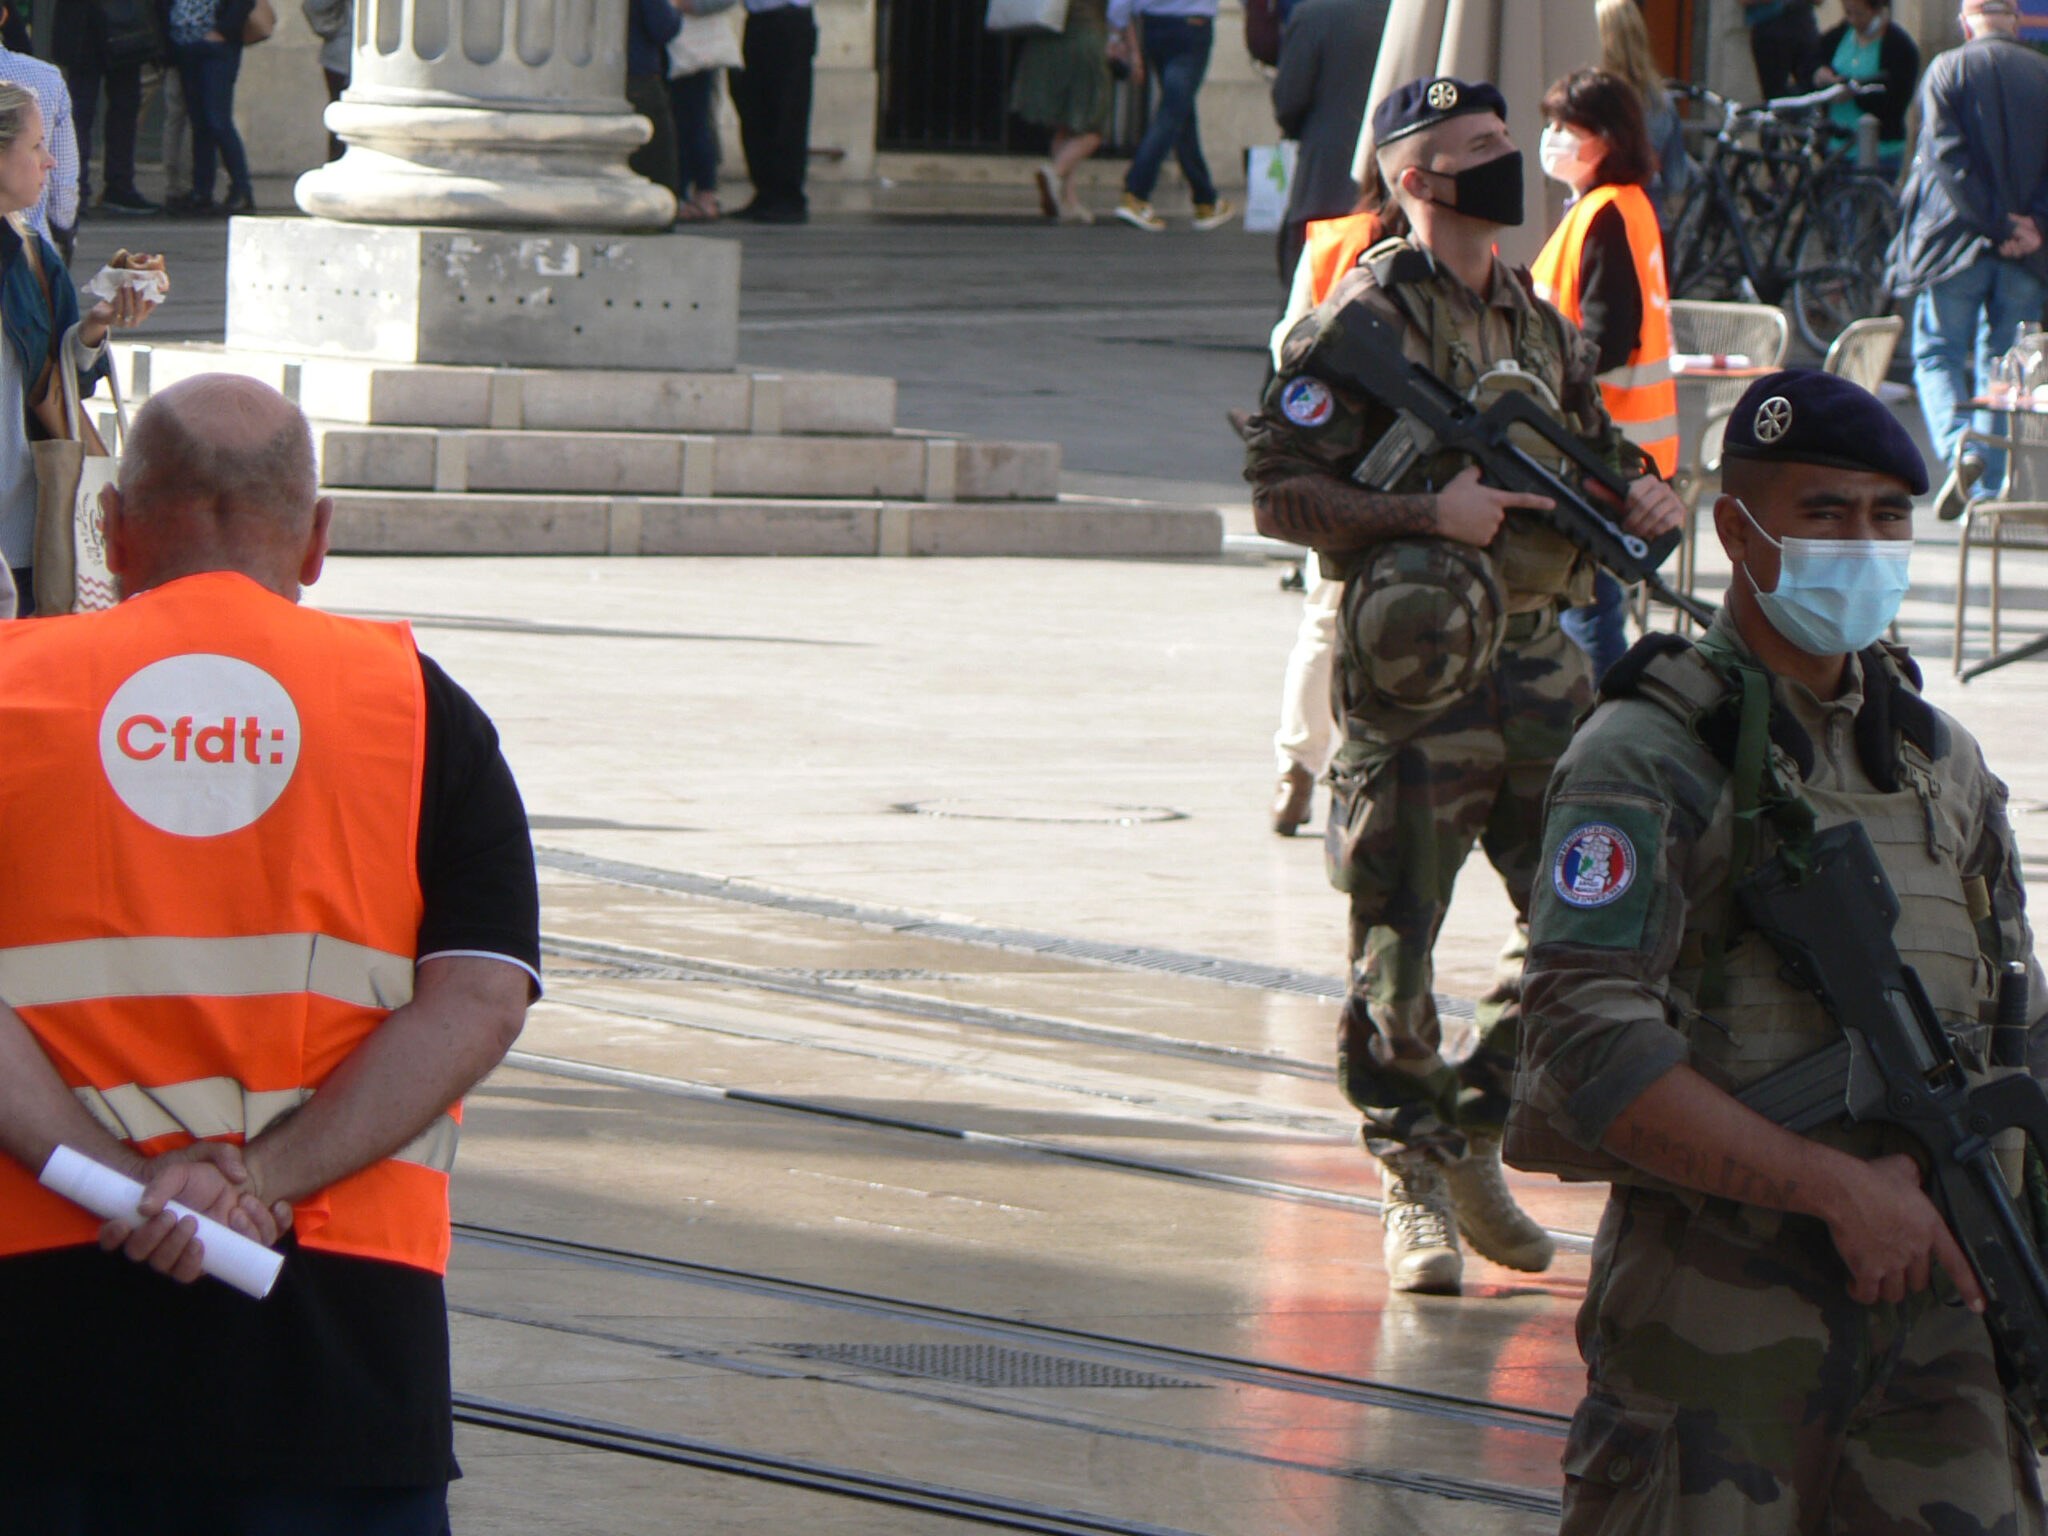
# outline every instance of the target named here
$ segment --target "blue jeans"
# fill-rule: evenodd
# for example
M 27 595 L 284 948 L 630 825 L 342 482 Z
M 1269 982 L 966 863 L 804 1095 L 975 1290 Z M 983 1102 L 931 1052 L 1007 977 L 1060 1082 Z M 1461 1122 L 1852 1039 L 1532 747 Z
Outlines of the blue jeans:
M 1603 570 L 1596 574 L 1594 600 L 1586 606 L 1564 610 L 1560 617 L 1561 627 L 1573 642 L 1586 652 L 1591 662 L 1596 683 L 1627 652 L 1626 607 L 1624 589 L 1616 578 Z
M 205 1531 L 211 1536 L 449 1536 L 446 1486 L 415 1489 L 270 1489 L 218 1483 L 199 1476 L 176 1492 L 177 1516 L 168 1515 L 166 1491 L 158 1484 L 80 1475 L 41 1482 L 26 1480 L 0 1488 L 0 1536 L 101 1536 L 108 1532 Z
M 1169 150 L 1175 154 L 1197 204 L 1214 204 L 1218 195 L 1202 151 L 1195 103 L 1210 59 L 1215 25 L 1212 18 L 1142 16 L 1142 48 L 1147 69 L 1160 88 L 1157 106 L 1134 156 L 1124 184 L 1128 193 L 1149 201 Z
M 178 70 L 193 131 L 193 193 L 196 198 L 211 201 L 217 162 L 224 164 L 228 176 L 230 197 L 251 192 L 251 179 L 243 143 L 233 121 L 234 90 L 244 49 L 237 43 L 202 41 L 176 45 L 171 52 Z
M 1968 400 L 1988 386 L 1990 362 L 2011 347 L 2022 324 L 2040 325 L 2047 288 L 2023 266 L 1987 254 L 1961 273 L 1920 293 L 1913 309 L 1914 380 L 1928 432 L 1942 466 L 1952 465 L 1963 431 L 1974 424 L 1979 431 L 1993 431 L 1992 413 L 1970 411 Z M 2003 455 L 1986 450 L 1985 491 L 2003 484 Z
M 675 126 L 680 175 L 679 195 L 686 198 L 695 193 L 712 193 L 717 190 L 720 148 L 715 116 L 720 71 L 712 68 L 669 79 L 667 87 Z

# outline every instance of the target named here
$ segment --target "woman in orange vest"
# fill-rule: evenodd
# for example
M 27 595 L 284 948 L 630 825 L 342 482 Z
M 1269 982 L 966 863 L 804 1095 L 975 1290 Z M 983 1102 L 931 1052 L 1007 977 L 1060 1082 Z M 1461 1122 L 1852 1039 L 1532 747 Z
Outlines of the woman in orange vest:
M 1583 68 L 1554 84 L 1541 103 L 1546 123 L 1539 150 L 1544 174 L 1569 186 L 1575 198 L 1531 270 L 1539 292 L 1584 332 L 1598 352 L 1598 376 L 1608 414 L 1667 480 L 1675 473 L 1678 453 L 1676 392 L 1671 369 L 1671 331 L 1662 237 L 1654 205 L 1645 189 L 1657 170 L 1638 93 L 1624 79 L 1603 71 Z M 1602 572 L 1593 605 L 1566 613 L 1563 625 L 1603 674 L 1626 650 L 1622 591 L 1616 579 Z

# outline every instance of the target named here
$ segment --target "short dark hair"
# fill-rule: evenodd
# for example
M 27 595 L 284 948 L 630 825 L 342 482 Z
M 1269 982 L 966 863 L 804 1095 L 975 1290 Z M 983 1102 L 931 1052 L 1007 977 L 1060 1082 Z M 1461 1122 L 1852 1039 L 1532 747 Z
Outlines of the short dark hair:
M 1642 102 L 1634 86 L 1619 76 L 1599 69 L 1582 68 L 1557 81 L 1543 97 L 1540 108 L 1546 120 L 1602 137 L 1608 148 L 1596 171 L 1594 185 L 1647 184 L 1658 172 L 1658 159 L 1650 144 Z

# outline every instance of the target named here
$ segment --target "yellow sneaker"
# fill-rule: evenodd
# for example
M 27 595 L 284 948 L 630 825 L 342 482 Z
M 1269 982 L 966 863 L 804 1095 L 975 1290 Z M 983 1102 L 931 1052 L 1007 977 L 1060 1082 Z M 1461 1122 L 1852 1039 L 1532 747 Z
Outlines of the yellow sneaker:
M 1158 215 L 1148 202 L 1126 191 L 1115 213 L 1116 217 L 1132 226 L 1150 233 L 1161 233 L 1167 228 L 1166 220 Z
M 1193 228 L 1200 231 L 1214 230 L 1228 224 L 1235 216 L 1237 211 L 1232 203 L 1225 198 L 1213 203 L 1199 203 L 1195 205 L 1192 223 Z

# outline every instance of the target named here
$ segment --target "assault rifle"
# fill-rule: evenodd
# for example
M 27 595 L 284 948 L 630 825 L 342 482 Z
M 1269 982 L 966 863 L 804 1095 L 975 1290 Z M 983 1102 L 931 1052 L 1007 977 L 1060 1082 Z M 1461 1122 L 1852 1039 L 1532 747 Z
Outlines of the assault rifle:
M 1304 371 L 1349 394 L 1369 399 L 1394 415 L 1395 423 L 1352 475 L 1359 484 L 1378 490 L 1390 489 L 1422 458 L 1441 452 L 1461 453 L 1478 465 L 1486 482 L 1497 489 L 1542 495 L 1553 500 L 1553 511 L 1529 513 L 1557 530 L 1626 583 L 1642 583 L 1654 597 L 1710 625 L 1714 609 L 1668 586 L 1656 569 L 1682 539 L 1676 530 L 1649 542 L 1627 531 L 1582 485 L 1567 482 L 1529 454 L 1510 435 L 1520 428 L 1535 434 L 1611 495 L 1615 509 L 1625 505 L 1629 484 L 1562 424 L 1523 394 L 1507 393 L 1482 411 L 1428 370 L 1403 356 L 1399 331 L 1364 304 L 1354 302 L 1327 321 L 1300 365 Z
M 1916 972 L 1903 961 L 1891 936 L 1900 906 L 1862 824 L 1848 823 L 1814 838 L 1811 873 L 1802 880 L 1775 859 L 1738 885 L 1737 895 L 1749 920 L 1783 958 L 1789 978 L 1813 992 L 1843 1029 L 1840 1040 L 1753 1083 L 1736 1096 L 1767 1118 L 1801 1134 L 1845 1115 L 1853 1123 L 1894 1125 L 1917 1141 L 1928 1163 L 1930 1191 L 1987 1295 L 1985 1318 L 2009 1398 L 2038 1444 L 2048 1443 L 2048 1273 L 2026 1219 L 2010 1194 L 1990 1141 L 1998 1132 L 2019 1127 L 2033 1148 L 2048 1157 L 2048 1091 L 2026 1072 L 1971 1086 Z M 2023 1066 L 2027 1003 L 2026 970 L 2013 965 L 2001 980 L 1992 1056 L 1995 1065 Z

